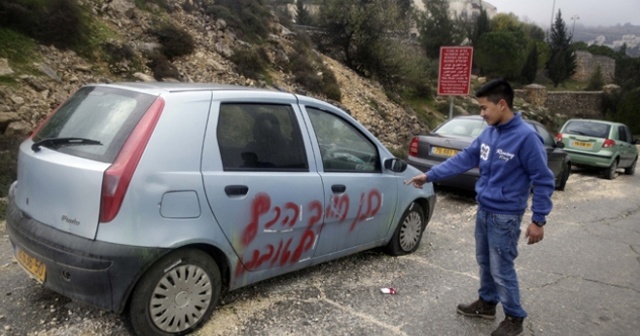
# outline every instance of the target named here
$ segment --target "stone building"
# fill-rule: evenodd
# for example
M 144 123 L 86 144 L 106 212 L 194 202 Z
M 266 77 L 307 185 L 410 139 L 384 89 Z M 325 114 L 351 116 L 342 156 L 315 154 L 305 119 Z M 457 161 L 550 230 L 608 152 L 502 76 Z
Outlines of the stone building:
M 615 60 L 607 56 L 593 55 L 586 51 L 576 51 L 576 71 L 572 78 L 574 80 L 581 82 L 587 82 L 598 69 L 600 69 L 604 82 L 608 84 L 613 82 L 615 77 Z

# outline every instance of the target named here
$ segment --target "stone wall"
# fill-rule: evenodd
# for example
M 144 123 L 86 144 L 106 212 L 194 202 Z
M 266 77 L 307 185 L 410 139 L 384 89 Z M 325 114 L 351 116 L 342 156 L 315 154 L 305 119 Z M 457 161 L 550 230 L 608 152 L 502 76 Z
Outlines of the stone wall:
M 585 92 L 575 91 L 577 92 L 548 92 L 546 101 L 543 106 L 554 112 L 563 114 L 571 117 L 601 119 L 603 117 L 602 112 L 602 104 L 603 94 L 601 91 Z
M 603 91 L 548 91 L 543 85 L 531 84 L 520 90 L 515 90 L 516 96 L 523 99 L 529 104 L 535 107 L 543 107 L 556 114 L 561 114 L 569 117 L 602 119 L 602 104 L 604 93 Z
M 615 76 L 615 60 L 607 56 L 593 55 L 591 53 L 584 51 L 576 51 L 576 71 L 572 78 L 574 80 L 582 82 L 587 82 L 599 67 L 601 70 L 605 83 L 612 83 Z

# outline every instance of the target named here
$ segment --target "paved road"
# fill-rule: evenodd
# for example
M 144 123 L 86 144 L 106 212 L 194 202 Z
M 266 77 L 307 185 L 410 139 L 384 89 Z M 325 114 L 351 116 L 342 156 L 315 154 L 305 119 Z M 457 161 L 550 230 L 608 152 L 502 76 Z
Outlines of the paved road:
M 451 190 L 438 190 L 438 205 L 419 250 L 413 255 L 395 258 L 376 251 L 370 251 L 264 282 L 230 293 L 211 319 L 197 335 L 454 335 L 489 335 L 503 317 L 500 311 L 497 321 L 484 321 L 462 317 L 454 312 L 457 303 L 475 299 L 478 279 L 473 237 L 475 206 L 472 196 Z M 554 193 L 554 211 L 548 219 L 544 242 L 531 246 L 520 244 L 520 255 L 516 262 L 521 283 L 523 304 L 530 314 L 525 321 L 525 335 L 640 335 L 640 196 L 640 175 L 630 176 L 622 175 L 612 181 L 602 179 L 594 172 L 574 170 L 565 192 Z M 0 230 L 0 335 L 129 335 L 119 316 L 70 301 L 33 283 L 13 261 L 4 225 Z M 395 287 L 397 295 L 381 294 L 381 287 Z

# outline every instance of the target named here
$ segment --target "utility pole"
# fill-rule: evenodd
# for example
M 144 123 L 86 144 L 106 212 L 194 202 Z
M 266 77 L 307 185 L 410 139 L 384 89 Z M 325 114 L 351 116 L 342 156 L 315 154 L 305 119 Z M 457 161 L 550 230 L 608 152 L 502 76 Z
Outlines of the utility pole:
M 579 20 L 580 19 L 579 15 L 574 15 L 570 18 L 573 20 L 572 33 L 572 37 L 574 36 L 575 24 L 576 20 Z

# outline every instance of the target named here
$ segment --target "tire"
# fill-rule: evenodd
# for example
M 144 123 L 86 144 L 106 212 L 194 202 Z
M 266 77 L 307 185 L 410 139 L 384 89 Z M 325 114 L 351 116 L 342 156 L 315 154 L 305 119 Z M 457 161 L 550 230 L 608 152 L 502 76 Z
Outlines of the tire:
M 142 277 L 132 292 L 129 310 L 129 322 L 137 335 L 183 335 L 191 332 L 200 327 L 211 315 L 214 308 L 219 303 L 221 292 L 221 277 L 218 265 L 210 256 L 200 250 L 186 249 L 173 252 L 157 261 Z
M 396 256 L 404 255 L 412 253 L 419 247 L 419 244 L 427 224 L 424 211 L 420 205 L 414 202 L 405 210 L 399 222 L 392 238 L 385 248 L 385 252 L 391 255 Z
M 604 177 L 607 179 L 612 180 L 616 178 L 617 176 L 617 171 L 618 163 L 616 158 L 612 163 L 610 167 L 605 169 L 604 172 Z
M 633 175 L 635 174 L 635 170 L 638 159 L 636 156 L 636 159 L 635 159 L 630 167 L 625 168 L 624 173 L 627 175 Z
M 558 186 L 556 189 L 560 191 L 564 191 L 566 186 L 567 181 L 570 175 L 571 169 L 571 164 L 569 163 L 567 163 L 564 170 L 563 170 L 559 185 Z

